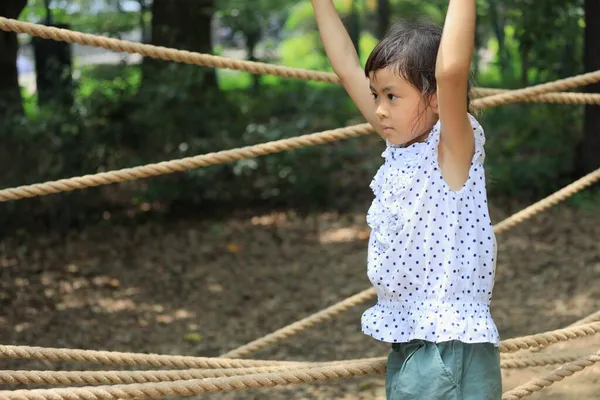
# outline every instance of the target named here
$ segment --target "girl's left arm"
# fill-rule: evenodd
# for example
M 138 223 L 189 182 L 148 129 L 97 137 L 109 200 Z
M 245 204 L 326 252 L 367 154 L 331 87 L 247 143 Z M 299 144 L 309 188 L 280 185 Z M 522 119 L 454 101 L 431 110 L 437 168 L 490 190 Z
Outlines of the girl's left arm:
M 467 180 L 474 151 L 474 134 L 469 120 L 467 100 L 468 82 L 474 48 L 475 25 L 476 15 L 476 0 L 449 0 L 449 4 L 436 63 L 437 97 L 438 109 L 441 127 L 441 132 L 439 149 L 440 165 L 444 178 L 452 190 L 460 189 Z

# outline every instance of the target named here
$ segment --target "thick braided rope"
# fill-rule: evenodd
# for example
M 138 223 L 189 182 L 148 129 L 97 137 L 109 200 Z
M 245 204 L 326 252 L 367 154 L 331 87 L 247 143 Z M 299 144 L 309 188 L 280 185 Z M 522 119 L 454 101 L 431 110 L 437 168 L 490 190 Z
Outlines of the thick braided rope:
M 240 376 L 261 373 L 268 373 L 326 366 L 341 365 L 355 363 L 359 360 L 318 363 L 300 363 L 296 366 L 284 366 L 199 370 L 201 369 L 174 370 L 140 371 L 27 371 L 8 370 L 0 371 L 0 385 L 98 385 L 161 382 L 210 378 Z M 501 369 L 519 369 L 567 363 L 578 359 L 581 355 L 569 354 L 570 355 L 537 356 L 515 359 L 501 360 Z M 361 360 L 364 361 L 372 361 L 387 362 L 385 357 Z
M 578 352 L 560 355 L 553 354 L 551 355 L 536 355 L 525 357 L 512 358 L 502 357 L 501 362 L 501 369 L 521 369 L 533 367 L 540 367 L 550 365 L 564 364 L 576 360 L 582 356 L 581 351 Z M 502 355 L 511 355 L 506 353 Z
M 255 74 L 265 74 L 312 81 L 339 84 L 340 80 L 335 73 L 303 69 L 250 61 L 240 60 L 200 53 L 139 43 L 89 34 L 10 19 L 0 17 L 0 29 L 60 41 L 102 48 L 113 51 L 139 54 L 144 56 L 214 68 L 227 69 L 249 72 Z M 536 96 L 532 98 L 521 98 L 515 101 L 540 101 L 574 103 L 584 103 L 599 104 L 600 97 L 593 95 L 571 93 L 567 94 L 554 93 L 549 96 Z M 474 96 L 479 97 L 484 93 L 493 94 L 500 93 L 495 89 L 476 88 L 472 91 Z
M 600 361 L 600 351 L 577 360 L 568 364 L 564 365 L 545 376 L 533 379 L 533 380 L 504 393 L 501 400 L 517 400 L 528 396 L 568 377 L 586 368 L 591 366 Z
M 24 346 L 0 345 L 0 358 L 27 359 L 32 359 L 52 361 L 85 362 L 119 365 L 129 365 L 177 368 L 239 368 L 269 366 L 297 365 L 297 362 L 293 362 L 258 360 L 237 360 L 233 359 L 166 355 L 104 351 L 72 349 L 48 348 Z
M 122 52 L 183 63 L 222 69 L 230 69 L 248 72 L 255 74 L 268 74 L 291 78 L 331 83 L 339 83 L 339 79 L 335 74 L 304 69 L 294 68 L 264 63 L 233 59 L 217 56 L 133 42 L 78 32 L 0 17 L 0 30 L 27 34 L 47 39 L 102 48 L 113 51 Z
M 471 104 L 473 108 L 493 107 L 509 103 L 522 101 L 525 99 L 545 94 L 554 91 L 562 91 L 576 87 L 595 83 L 600 81 L 600 69 L 599 71 L 591 72 L 555 81 L 537 85 L 525 88 L 497 94 L 474 100 Z
M 499 343 L 499 351 L 503 353 L 515 352 L 523 349 L 527 349 L 554 344 L 561 342 L 588 336 L 594 335 L 600 332 L 600 322 L 596 322 L 588 324 L 572 327 L 521 337 L 505 340 Z
M 231 358 L 241 358 L 258 351 L 268 346 L 281 341 L 317 324 L 324 322 L 345 311 L 374 297 L 376 293 L 374 288 L 370 288 L 307 317 L 269 334 L 263 337 L 222 355 L 220 357 Z
M 308 146 L 312 146 L 368 134 L 374 132 L 370 124 L 359 124 L 353 126 L 304 135 L 298 137 L 279 140 L 241 148 L 222 151 L 175 160 L 95 174 L 24 186 L 0 190 L 0 202 L 28 198 L 67 191 L 133 180 L 182 171 L 189 169 L 219 164 L 281 152 Z
M 322 362 L 304 362 L 285 366 L 215 369 L 206 370 L 198 369 L 175 370 L 137 371 L 18 371 L 0 371 L 0 385 L 80 385 L 84 384 L 89 385 L 124 384 L 138 383 L 161 382 L 184 380 L 239 376 L 264 373 L 282 372 L 310 368 L 333 366 L 338 366 L 363 362 L 385 362 L 384 357 L 355 360 L 349 360 Z
M 590 93 L 591 94 L 583 93 L 548 93 L 541 95 L 522 99 L 519 101 L 527 102 L 563 104 L 593 104 L 600 105 L 600 94 Z M 505 89 L 475 88 L 471 91 L 473 98 L 480 98 L 498 94 L 511 92 L 511 90 Z
M 288 338 L 308 328 L 329 320 L 352 307 L 368 301 L 376 296 L 375 288 L 369 288 L 310 316 L 279 329 L 267 335 L 226 353 L 220 357 L 241 358 Z M 561 201 L 590 185 L 600 178 L 600 169 L 567 186 L 559 191 L 537 202 L 523 210 L 505 219 L 494 226 L 494 233 L 502 233 L 508 230 Z M 598 312 L 577 323 L 579 325 L 600 320 L 600 310 Z
M 596 182 L 596 181 L 600 180 L 600 168 L 581 178 L 542 200 L 537 202 L 504 220 L 495 226 L 495 232 L 503 232 L 511 228 L 536 214 L 541 212 L 553 206 Z
M 201 393 L 243 390 L 252 388 L 273 387 L 349 378 L 356 376 L 381 375 L 385 370 L 385 361 L 363 362 L 338 366 L 296 370 L 274 373 L 248 375 L 240 377 L 210 378 L 201 380 L 190 380 L 170 382 L 150 383 L 108 386 L 73 388 L 0 391 L 0 400 L 40 400 L 44 399 L 91 400 L 104 399 L 108 400 L 156 398 L 170 396 L 184 396 Z

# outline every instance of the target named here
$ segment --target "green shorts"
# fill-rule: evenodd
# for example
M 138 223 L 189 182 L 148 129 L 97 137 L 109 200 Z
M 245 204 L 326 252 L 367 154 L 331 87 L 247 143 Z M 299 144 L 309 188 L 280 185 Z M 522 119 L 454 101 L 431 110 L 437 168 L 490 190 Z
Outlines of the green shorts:
M 414 340 L 408 343 L 397 343 L 392 345 L 392 350 L 388 357 L 386 377 L 386 400 L 500 400 L 502 395 L 502 382 L 499 349 L 491 343 L 479 343 L 469 344 L 458 341 L 453 341 L 434 343 L 422 340 Z

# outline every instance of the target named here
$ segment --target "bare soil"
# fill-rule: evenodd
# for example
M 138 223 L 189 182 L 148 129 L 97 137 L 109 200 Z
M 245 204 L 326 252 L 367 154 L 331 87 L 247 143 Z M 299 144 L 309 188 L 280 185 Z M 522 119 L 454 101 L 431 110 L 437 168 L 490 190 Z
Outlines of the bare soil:
M 15 235 L 0 244 L 0 344 L 205 356 L 216 356 L 291 323 L 369 287 L 365 266 L 368 231 L 363 214 L 322 213 L 301 217 L 289 211 L 218 221 L 188 219 L 146 223 L 135 226 L 97 226 L 62 237 L 36 237 Z M 499 255 L 497 280 L 492 310 L 503 339 L 562 328 L 600 308 L 600 210 L 582 211 L 562 205 L 535 217 L 507 233 L 498 235 Z M 252 356 L 259 359 L 303 360 L 314 361 L 385 356 L 389 348 L 360 333 L 360 316 L 369 303 Z M 204 395 L 216 399 L 384 399 L 383 377 L 366 377 L 315 384 Z M 599 369 L 593 367 L 530 397 L 534 399 L 595 399 L 600 398 Z M 0 369 L 115 369 L 119 367 L 1 359 Z M 504 386 L 507 390 L 552 370 L 548 368 L 505 371 Z M 594 337 L 545 350 L 580 348 L 593 352 L 600 349 L 600 337 Z M 516 207 L 492 208 L 494 223 L 516 211 Z

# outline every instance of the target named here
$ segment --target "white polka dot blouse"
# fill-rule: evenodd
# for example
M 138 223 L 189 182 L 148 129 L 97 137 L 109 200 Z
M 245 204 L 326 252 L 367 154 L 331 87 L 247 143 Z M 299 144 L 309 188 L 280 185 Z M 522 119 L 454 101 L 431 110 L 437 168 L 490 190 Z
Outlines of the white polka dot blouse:
M 371 229 L 368 252 L 367 275 L 377 292 L 378 303 L 364 312 L 361 321 L 363 333 L 383 342 L 400 343 L 418 339 L 436 342 L 459 340 L 466 343 L 491 342 L 498 346 L 499 336 L 489 308 L 494 284 L 497 246 L 488 208 L 484 167 L 484 131 L 475 118 L 469 114 L 475 137 L 475 152 L 466 183 L 459 191 L 452 191 L 442 177 L 438 163 L 439 121 L 433 128 L 426 141 L 403 147 L 388 144 L 382 155 L 385 161 L 370 184 L 375 196 L 367 215 L 367 222 Z

